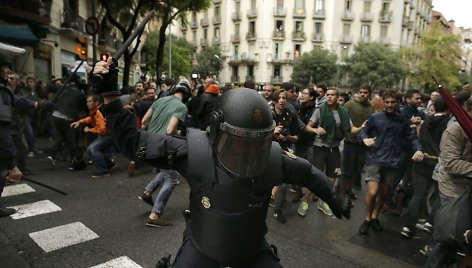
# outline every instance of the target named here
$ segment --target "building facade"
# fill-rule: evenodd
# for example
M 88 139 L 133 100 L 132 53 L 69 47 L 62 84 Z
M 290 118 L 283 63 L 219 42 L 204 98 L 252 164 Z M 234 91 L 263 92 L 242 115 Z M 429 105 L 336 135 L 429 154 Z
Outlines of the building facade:
M 279 83 L 292 80 L 293 63 L 296 58 L 318 46 L 329 50 L 337 55 L 340 63 L 354 52 L 354 47 L 360 43 L 381 42 L 395 49 L 411 46 L 419 37 L 431 21 L 432 0 L 286 0 L 259 1 L 255 0 L 214 0 L 212 5 L 207 11 L 189 14 L 188 25 L 180 25 L 180 32 L 189 42 L 193 42 L 199 50 L 208 45 L 218 45 L 222 51 L 224 67 L 218 78 L 221 82 L 240 83 L 250 79 L 260 83 Z

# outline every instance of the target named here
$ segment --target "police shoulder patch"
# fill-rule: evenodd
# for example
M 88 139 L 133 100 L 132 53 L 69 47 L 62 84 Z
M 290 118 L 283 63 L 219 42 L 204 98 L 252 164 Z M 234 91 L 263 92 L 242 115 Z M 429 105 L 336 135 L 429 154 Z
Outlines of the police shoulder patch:
M 283 151 L 287 156 L 293 159 L 297 159 L 297 156 L 292 153 L 288 151 Z

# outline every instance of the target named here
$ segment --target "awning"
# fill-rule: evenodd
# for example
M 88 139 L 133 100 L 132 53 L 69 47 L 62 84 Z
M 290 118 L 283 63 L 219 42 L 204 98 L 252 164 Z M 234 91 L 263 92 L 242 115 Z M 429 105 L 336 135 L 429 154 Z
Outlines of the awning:
M 0 54 L 3 51 L 12 53 L 21 54 L 25 53 L 26 50 L 22 48 L 11 45 L 4 43 L 0 42 Z
M 12 44 L 30 44 L 38 42 L 38 38 L 34 35 L 30 28 L 27 24 L 11 24 L 4 22 L 0 22 L 0 41 L 6 42 Z

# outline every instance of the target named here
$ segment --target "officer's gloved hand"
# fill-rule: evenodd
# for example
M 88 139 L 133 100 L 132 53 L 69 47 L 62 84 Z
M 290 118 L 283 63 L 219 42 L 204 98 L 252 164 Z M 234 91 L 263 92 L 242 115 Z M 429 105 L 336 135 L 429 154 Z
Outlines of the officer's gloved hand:
M 98 94 L 104 96 L 120 96 L 121 94 L 117 87 L 118 73 L 118 63 L 115 58 L 110 57 L 105 61 L 100 61 L 95 63 L 90 73 L 90 80 L 92 88 L 94 94 Z
M 352 203 L 350 199 L 346 197 L 338 196 L 337 196 L 334 201 L 332 206 L 330 206 L 331 209 L 333 213 L 336 217 L 340 219 L 344 216 L 347 219 L 351 218 L 350 217 L 350 213 L 352 205 Z

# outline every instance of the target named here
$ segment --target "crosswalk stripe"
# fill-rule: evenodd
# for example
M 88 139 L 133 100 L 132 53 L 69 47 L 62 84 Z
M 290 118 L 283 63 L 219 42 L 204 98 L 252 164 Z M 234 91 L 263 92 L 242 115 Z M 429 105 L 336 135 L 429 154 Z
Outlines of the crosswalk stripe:
M 100 237 L 94 232 L 88 228 L 81 222 L 76 222 L 64 225 L 43 230 L 36 232 L 28 234 L 46 253 L 69 246 L 77 244 L 98 238 Z
M 27 204 L 25 204 L 14 206 L 10 206 L 18 211 L 16 213 L 11 215 L 10 217 L 15 220 L 30 217 L 49 213 L 59 211 L 61 211 L 61 208 L 52 202 L 48 200 L 44 200 L 36 202 Z
M 130 257 L 125 256 L 121 256 L 121 257 L 114 259 L 111 260 L 107 262 L 91 267 L 89 268 L 141 268 L 143 267 L 139 265 L 129 258 Z
M 35 192 L 35 190 L 33 188 L 26 184 L 16 184 L 14 185 L 10 185 L 5 187 L 3 191 L 2 196 L 3 197 L 18 195 L 27 193 L 31 192 Z

